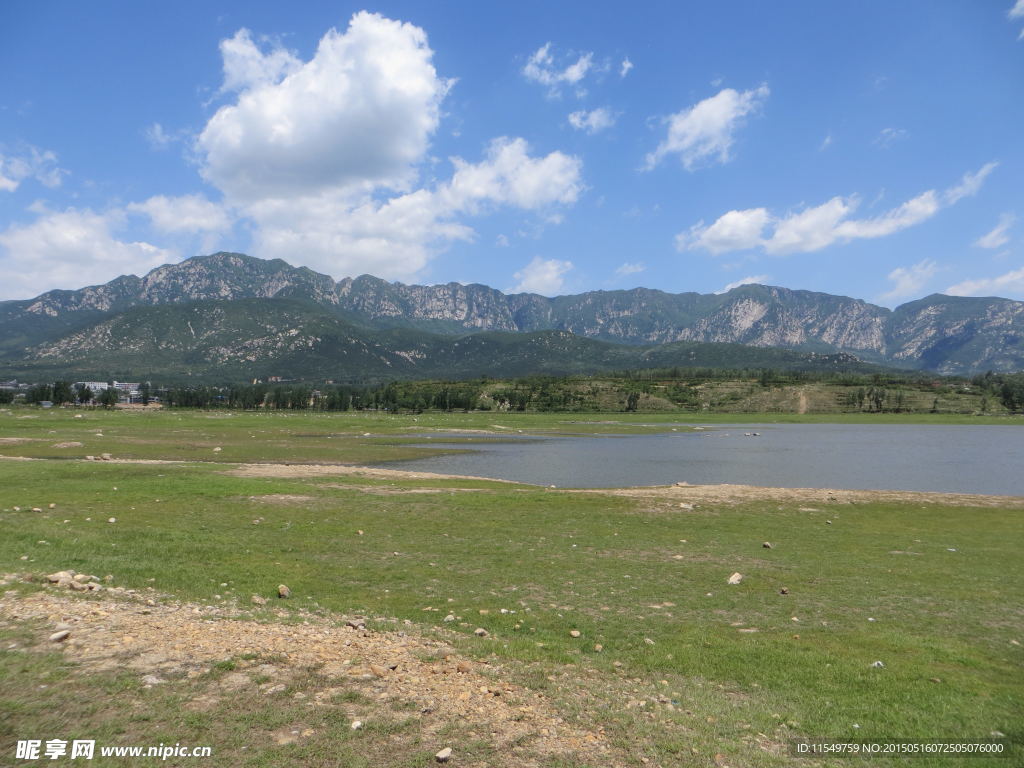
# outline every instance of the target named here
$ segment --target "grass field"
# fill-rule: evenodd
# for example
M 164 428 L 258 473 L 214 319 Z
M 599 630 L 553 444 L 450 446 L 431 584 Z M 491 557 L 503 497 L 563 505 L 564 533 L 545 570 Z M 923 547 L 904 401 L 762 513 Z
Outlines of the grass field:
M 0 462 L 0 572 L 43 574 L 65 568 L 114 577 L 115 584 L 225 611 L 255 594 L 272 598 L 272 607 L 254 611 L 253 620 L 281 623 L 358 614 L 378 618 L 381 629 L 408 620 L 407 632 L 440 639 L 466 657 L 491 663 L 518 686 L 541 695 L 569 723 L 603 731 L 615 760 L 579 748 L 569 755 L 531 758 L 539 765 L 857 765 L 848 759 L 798 760 L 787 753 L 792 738 L 974 741 L 1005 733 L 1018 765 L 1023 761 L 1024 570 L 1020 566 L 1024 510 L 1018 505 L 965 507 L 921 502 L 848 504 L 764 501 L 684 507 L 668 499 L 636 499 L 484 481 L 317 474 L 293 476 L 235 472 L 238 463 L 370 462 L 421 454 L 403 436 L 439 429 L 638 432 L 667 429 L 679 416 L 585 416 L 481 414 L 363 415 L 89 412 L 16 410 L 0 413 L 0 454 L 50 460 Z M 186 706 L 208 682 L 247 660 L 227 657 L 202 675 L 146 690 L 135 672 L 91 670 L 41 643 L 52 629 L 0 609 L 0 763 L 12 756 L 16 739 L 75 733 L 116 742 L 213 744 L 218 765 L 428 765 L 435 750 L 418 716 L 396 704 L 355 733 L 343 714 L 368 695 L 354 687 L 339 707 L 305 708 L 290 695 L 319 685 L 314 667 L 277 698 L 255 696 L 197 714 Z M 495 750 L 486 732 L 468 723 L 450 723 L 457 765 L 532 765 Z M 300 718 L 316 733 L 298 744 L 278 745 L 268 736 Z M 887 417 L 887 422 L 956 423 L 955 417 Z M 10 606 L 44 588 L 16 581 Z M 958 758 L 914 758 L 915 766 L 974 764 Z M 292 588 L 290 600 L 273 600 L 280 583 Z M 106 452 L 116 461 L 77 461 Z M 166 460 L 162 463 L 117 463 L 117 459 Z M 740 585 L 726 584 L 733 572 L 744 574 Z

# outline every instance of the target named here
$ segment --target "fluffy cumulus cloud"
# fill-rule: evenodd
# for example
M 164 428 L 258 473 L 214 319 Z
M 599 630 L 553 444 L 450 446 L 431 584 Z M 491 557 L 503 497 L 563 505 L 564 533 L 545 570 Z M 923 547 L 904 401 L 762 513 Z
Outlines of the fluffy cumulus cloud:
M 408 278 L 424 267 L 435 251 L 451 241 L 473 239 L 474 231 L 457 220 L 457 216 L 479 214 L 499 205 L 538 211 L 556 205 L 574 203 L 582 188 L 579 159 L 555 151 L 543 157 L 532 157 L 524 139 L 499 138 L 490 143 L 483 161 L 474 164 L 452 157 L 455 170 L 450 180 L 432 189 L 420 189 L 382 201 L 370 199 L 351 207 L 342 196 L 323 194 L 295 200 L 270 199 L 248 206 L 249 214 L 259 223 L 256 251 L 263 256 L 295 259 L 298 253 L 305 262 L 333 274 L 359 274 L 366 271 L 387 278 Z
M 835 197 L 821 204 L 779 217 L 773 216 L 764 208 L 728 211 L 707 227 L 701 222 L 675 237 L 678 250 L 703 249 L 715 254 L 761 247 L 767 253 L 779 254 L 817 251 L 834 244 L 888 236 L 930 219 L 945 206 L 953 205 L 965 196 L 976 194 L 985 178 L 996 165 L 991 162 L 977 172 L 965 174 L 961 182 L 941 193 L 929 190 L 878 216 L 858 219 L 851 217 L 860 204 L 857 197 Z
M 766 83 L 757 88 L 741 92 L 729 88 L 667 118 L 667 134 L 656 149 L 646 156 L 645 169 L 652 169 L 668 155 L 678 155 L 684 167 L 691 171 L 702 164 L 715 162 L 724 163 L 729 161 L 736 131 L 743 123 L 744 118 L 760 109 L 770 92 Z
M 31 178 L 48 188 L 55 188 L 60 186 L 64 177 L 68 172 L 57 165 L 56 153 L 29 145 L 14 154 L 6 154 L 0 151 L 0 191 L 14 192 L 24 180 Z
M 56 287 L 72 289 L 108 281 L 122 274 L 139 274 L 167 262 L 177 261 L 179 255 L 146 242 L 125 242 L 117 238 L 117 231 L 124 226 L 126 217 L 123 211 L 116 210 L 100 213 L 72 208 L 57 213 L 36 206 L 37 219 L 29 224 L 12 226 L 0 233 L 0 247 L 6 251 L 3 293 L 9 298 L 26 298 Z
M 230 218 L 222 206 L 216 204 L 197 194 L 174 197 L 160 195 L 152 197 L 142 203 L 129 204 L 126 208 L 129 212 L 147 215 L 157 231 L 168 233 L 173 232 L 220 232 L 228 230 L 231 226 Z
M 762 232 L 771 219 L 766 208 L 756 208 L 747 210 L 726 212 L 710 226 L 704 226 L 703 221 L 695 225 L 688 231 L 676 236 L 676 245 L 679 250 L 702 248 L 714 254 L 750 249 L 763 243 Z
M 415 177 L 412 165 L 422 158 L 440 119 L 440 104 L 451 84 L 437 75 L 424 31 L 417 27 L 364 12 L 356 13 L 344 34 L 331 29 L 321 40 L 312 60 L 283 67 L 249 62 L 245 71 L 253 74 L 237 76 L 233 86 L 242 87 L 236 102 L 219 108 L 197 139 L 197 148 L 204 158 L 202 175 L 225 193 L 233 202 L 241 203 L 328 191 L 356 195 L 381 187 L 407 190 Z M 262 53 L 254 47 L 246 54 L 251 58 L 276 56 L 277 51 Z
M 887 276 L 894 286 L 880 297 L 884 302 L 922 296 L 927 285 L 939 270 L 937 263 L 929 259 L 925 259 L 909 267 L 900 267 L 893 270 Z
M 616 115 L 605 106 L 588 111 L 581 110 L 571 113 L 568 117 L 569 124 L 576 129 L 585 131 L 590 134 L 595 134 L 612 126 L 616 120 Z
M 745 277 L 727 284 L 714 293 L 718 294 L 723 294 L 744 285 L 755 284 L 763 284 L 771 279 L 769 275 L 763 274 Z
M 475 232 L 458 218 L 485 213 L 500 205 L 535 211 L 574 203 L 582 189 L 580 160 L 556 151 L 536 157 L 522 138 L 500 138 L 490 142 L 480 163 L 452 157 L 452 177 L 425 187 L 419 175 L 441 116 L 441 103 L 453 84 L 436 73 L 426 35 L 421 28 L 362 11 L 354 15 L 346 31 L 328 31 L 309 62 L 270 44 L 257 45 L 244 29 L 222 44 L 225 79 L 223 91 L 237 94 L 212 117 L 196 141 L 204 178 L 223 192 L 226 206 L 253 223 L 253 253 L 267 258 L 278 257 L 305 264 L 337 276 L 369 272 L 387 278 L 411 279 L 439 250 L 454 241 L 472 239 Z M 586 57 L 559 74 L 557 82 L 577 82 L 590 66 Z M 535 62 L 541 67 L 548 52 Z
M 562 86 L 577 86 L 594 67 L 593 52 L 585 52 L 576 57 L 574 61 L 563 62 L 564 66 L 557 65 L 552 49 L 552 44 L 547 42 L 530 56 L 522 70 L 523 76 L 528 80 L 546 86 L 550 96 L 558 96 Z
M 550 296 L 560 292 L 564 284 L 564 275 L 573 268 L 572 262 L 553 259 L 544 260 L 537 256 L 532 259 L 524 268 L 513 275 L 518 282 L 511 292 L 523 293 L 536 293 Z
M 997 249 L 1009 242 L 1009 236 L 1006 234 L 1016 221 L 1016 216 L 1011 213 L 1005 213 L 1001 215 L 997 224 L 993 229 L 975 241 L 974 246 L 989 249 Z
M 944 291 L 948 294 L 958 296 L 978 296 L 1009 295 L 1015 297 L 1024 297 L 1024 267 L 993 278 L 967 280 L 951 286 Z
M 303 64 L 291 51 L 273 45 L 266 54 L 253 42 L 250 30 L 242 28 L 233 37 L 222 41 L 220 47 L 223 64 L 224 80 L 220 92 L 234 92 L 277 83 L 286 76 L 300 69 Z

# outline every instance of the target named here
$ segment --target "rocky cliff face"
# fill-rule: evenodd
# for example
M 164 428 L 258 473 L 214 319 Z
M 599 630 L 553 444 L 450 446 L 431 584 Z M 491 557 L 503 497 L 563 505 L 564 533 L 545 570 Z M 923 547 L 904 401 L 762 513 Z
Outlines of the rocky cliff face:
M 604 341 L 640 345 L 685 341 L 738 343 L 757 346 L 852 352 L 866 359 L 946 373 L 1019 370 L 1024 366 L 1024 302 L 993 298 L 962 298 L 934 295 L 891 310 L 848 297 L 748 284 L 721 295 L 671 294 L 655 290 L 603 291 L 551 298 L 530 294 L 507 295 L 483 285 L 450 284 L 425 286 L 390 283 L 368 275 L 336 281 L 327 276 L 277 260 L 265 261 L 238 254 L 221 253 L 160 267 L 142 277 L 124 276 L 104 285 L 73 291 L 53 291 L 29 301 L 0 303 L 0 327 L 8 336 L 0 341 L 0 355 L 10 357 L 25 348 L 91 326 L 110 315 L 134 307 L 182 304 L 199 301 L 286 298 L 306 300 L 376 328 L 400 327 L 457 335 L 482 331 L 529 332 L 555 330 Z

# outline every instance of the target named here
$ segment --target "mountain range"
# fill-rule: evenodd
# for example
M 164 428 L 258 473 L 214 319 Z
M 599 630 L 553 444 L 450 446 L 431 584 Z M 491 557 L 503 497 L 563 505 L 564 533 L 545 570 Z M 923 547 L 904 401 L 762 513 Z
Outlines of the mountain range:
M 405 285 L 365 275 L 338 281 L 304 267 L 232 253 L 218 253 L 160 267 L 141 277 L 124 275 L 104 285 L 47 292 L 33 299 L 0 302 L 0 375 L 24 377 L 60 375 L 239 379 L 272 376 L 344 380 L 580 373 L 623 368 L 687 366 L 861 369 L 889 366 L 951 375 L 1024 369 L 1024 302 L 1000 298 L 966 298 L 935 294 L 890 310 L 853 298 L 765 285 L 744 285 L 722 294 L 670 293 L 645 288 L 593 292 L 550 298 L 531 293 L 507 294 L 479 284 Z

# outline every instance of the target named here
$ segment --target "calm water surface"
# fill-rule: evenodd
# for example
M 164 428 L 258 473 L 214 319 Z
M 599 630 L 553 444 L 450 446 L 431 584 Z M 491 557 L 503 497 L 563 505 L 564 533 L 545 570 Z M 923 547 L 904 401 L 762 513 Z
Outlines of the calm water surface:
M 471 475 L 562 487 L 613 487 L 668 484 L 681 481 L 697 484 L 728 483 L 783 487 L 825 487 L 1024 495 L 1024 427 L 1012 426 L 851 425 L 819 424 L 751 424 L 708 427 L 704 432 L 681 432 L 642 436 L 548 437 L 478 445 L 457 454 L 379 465 L 412 470 Z M 431 439 L 423 445 L 462 449 L 467 446 Z M 744 435 L 756 431 L 760 437 Z

